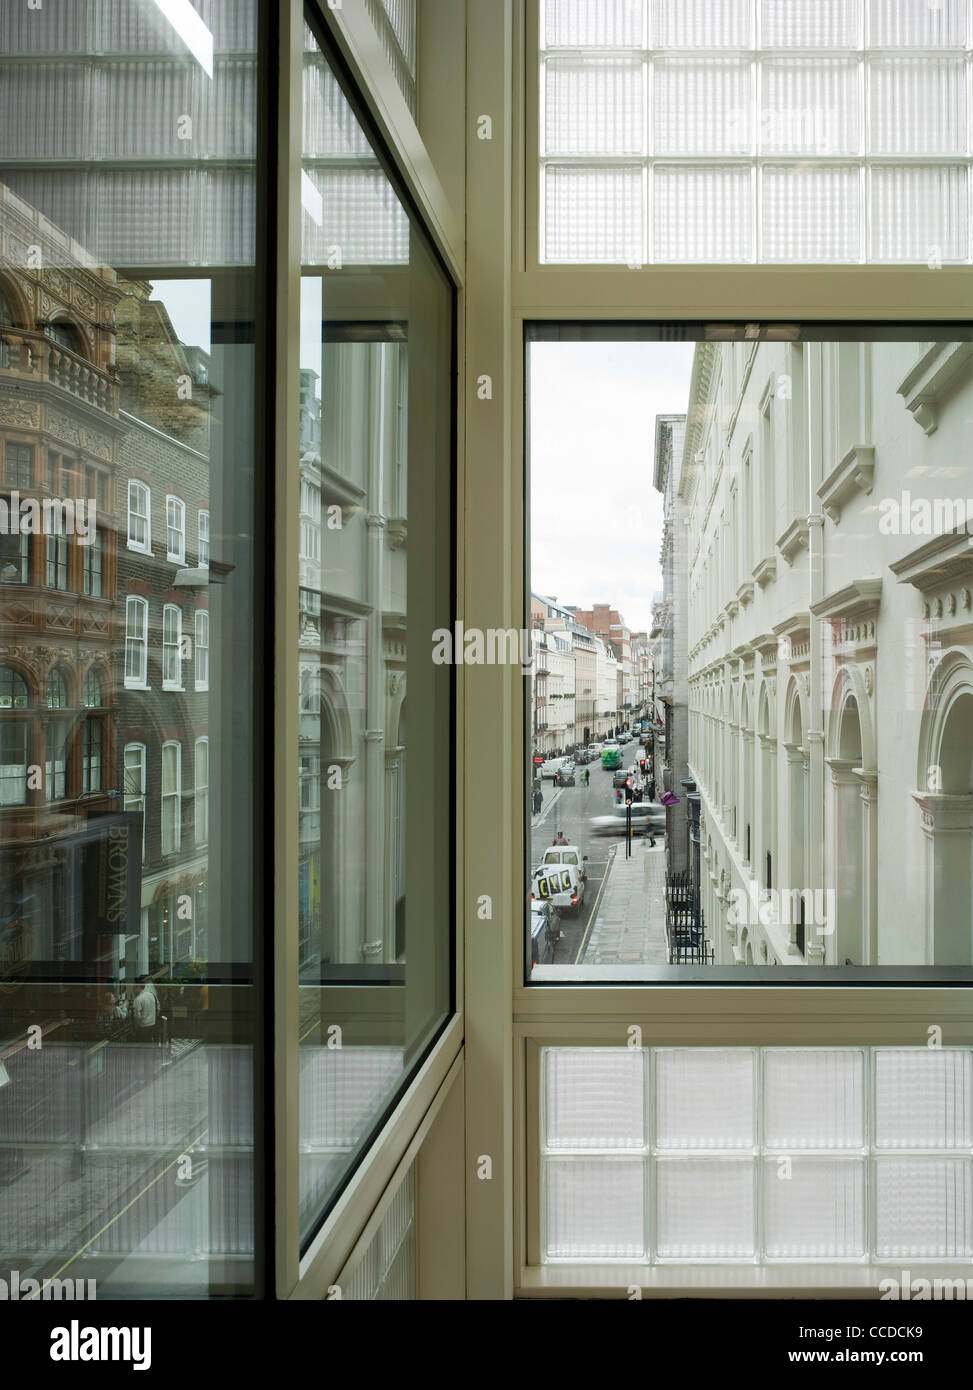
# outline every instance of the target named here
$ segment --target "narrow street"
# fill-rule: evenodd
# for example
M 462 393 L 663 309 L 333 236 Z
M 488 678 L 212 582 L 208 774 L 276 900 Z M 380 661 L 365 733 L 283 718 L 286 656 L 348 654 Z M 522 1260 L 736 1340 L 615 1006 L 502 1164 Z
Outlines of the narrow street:
M 537 867 L 559 831 L 588 858 L 585 900 L 577 916 L 561 911 L 561 937 L 555 960 L 544 963 L 561 965 L 629 963 L 665 964 L 664 833 L 657 832 L 655 850 L 649 848 L 649 840 L 637 832 L 632 838 L 632 859 L 625 861 L 625 834 L 596 834 L 591 827 L 592 818 L 609 815 L 615 803 L 611 773 L 596 762 L 587 765 L 591 783 L 586 786 L 580 782 L 581 767 L 577 768 L 578 784 L 558 788 L 549 781 L 543 782 L 543 804 L 539 813 L 531 818 L 531 869 Z M 623 751 L 623 766 L 634 760 L 638 745 L 632 742 Z

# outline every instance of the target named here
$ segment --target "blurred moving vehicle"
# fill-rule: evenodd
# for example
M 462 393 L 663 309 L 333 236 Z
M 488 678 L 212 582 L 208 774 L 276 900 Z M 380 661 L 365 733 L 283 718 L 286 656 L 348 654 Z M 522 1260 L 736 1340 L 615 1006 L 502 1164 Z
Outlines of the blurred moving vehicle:
M 601 754 L 602 767 L 607 770 L 615 770 L 620 766 L 621 756 L 620 751 L 617 745 L 612 746 L 606 745 Z
M 655 803 L 644 801 L 631 806 L 631 821 L 634 835 L 643 835 L 651 831 L 656 837 L 665 833 L 665 808 Z M 624 804 L 613 806 L 608 813 L 590 819 L 589 824 L 590 833 L 597 836 L 622 835 L 626 834 L 627 810 Z

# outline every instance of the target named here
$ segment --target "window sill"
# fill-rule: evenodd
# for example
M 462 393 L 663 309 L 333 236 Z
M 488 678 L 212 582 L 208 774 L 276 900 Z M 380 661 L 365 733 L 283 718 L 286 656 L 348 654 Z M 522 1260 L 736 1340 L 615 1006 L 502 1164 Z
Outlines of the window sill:
M 150 692 L 152 687 L 144 683 L 140 682 L 125 680 L 123 689 Z
M 167 552 L 167 561 L 185 567 L 185 554 L 176 554 Z
M 642 1298 L 662 1297 L 733 1298 L 752 1296 L 790 1298 L 797 1297 L 878 1299 L 881 1281 L 889 1278 L 899 1284 L 903 1266 L 901 1259 L 894 1264 L 783 1262 L 764 1265 L 743 1262 L 719 1264 L 683 1264 L 678 1262 L 650 1265 L 640 1263 L 592 1264 L 552 1264 L 522 1268 L 513 1297 L 628 1298 L 630 1289 L 640 1288 Z M 967 1278 L 970 1272 L 970 1264 L 942 1262 L 922 1270 L 922 1277 Z
M 196 693 L 201 693 L 208 692 L 209 688 L 208 682 L 196 682 L 194 688 Z
M 151 547 L 139 545 L 127 540 L 126 546 L 127 550 L 136 553 L 145 555 L 151 557 L 153 553 Z
M 185 687 L 182 685 L 172 683 L 163 680 L 162 687 L 163 692 L 181 693 L 185 693 Z

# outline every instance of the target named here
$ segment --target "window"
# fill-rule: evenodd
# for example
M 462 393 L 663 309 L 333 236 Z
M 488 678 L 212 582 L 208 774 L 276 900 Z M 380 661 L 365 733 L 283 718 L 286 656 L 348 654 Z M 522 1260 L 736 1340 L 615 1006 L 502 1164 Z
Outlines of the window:
M 165 742 L 162 747 L 161 788 L 161 851 L 164 855 L 178 852 L 181 845 L 181 744 L 174 742 Z
M 183 563 L 185 559 L 185 504 L 179 498 L 172 496 L 166 497 L 167 545 L 167 559 L 179 563 Z
M 146 772 L 146 749 L 144 744 L 130 743 L 125 746 L 123 756 L 123 792 L 122 809 L 127 812 L 141 812 L 143 817 L 143 858 L 145 851 L 145 822 Z
M 208 568 L 210 561 L 210 514 L 208 510 L 200 510 L 198 514 L 198 563 L 200 568 Z
M 101 678 L 95 669 L 90 669 L 85 676 L 83 687 L 82 703 L 85 708 L 100 708 L 103 704 Z
M 49 534 L 46 538 L 46 587 L 50 589 L 67 590 L 68 585 L 69 548 L 67 535 Z
M 101 597 L 103 593 L 103 535 L 101 529 L 96 527 L 90 543 L 82 548 L 83 564 L 83 592 L 90 596 Z
M 0 806 L 21 805 L 27 803 L 28 753 L 28 739 L 29 727 L 25 720 L 0 719 Z
M 197 691 L 208 690 L 209 685 L 210 616 L 208 611 L 198 609 L 195 615 L 195 687 Z
M 194 808 L 195 830 L 195 841 L 197 845 L 205 844 L 209 837 L 209 739 L 205 737 L 195 740 L 195 799 Z
M 20 489 L 29 489 L 33 487 L 34 448 L 28 445 L 12 443 L 8 441 L 4 447 L 5 463 L 4 480 L 6 485 Z
M 174 690 L 182 690 L 181 671 L 182 612 L 177 605 L 168 604 L 163 607 L 162 646 L 162 677 L 163 689 Z
M 130 595 L 126 600 L 125 675 L 125 685 L 131 687 L 146 687 L 147 676 L 148 604 L 146 599 Z
M 319 809 L 319 759 L 314 755 L 301 756 L 300 771 L 300 807 L 302 811 L 315 811 Z
M 300 551 L 301 559 L 320 565 L 321 555 L 321 495 L 319 486 L 306 479 L 301 479 L 301 528 Z
M 48 709 L 65 709 L 68 703 L 66 680 L 60 671 L 54 669 L 48 675 L 46 683 L 46 702 Z
M 540 260 L 555 263 L 912 263 L 938 265 L 971 260 L 967 88 L 971 70 L 969 6 L 869 0 L 860 4 L 720 3 L 690 0 L 680 3 L 585 4 L 582 0 L 544 0 L 533 9 L 539 19 Z
M 151 554 L 151 534 L 150 489 L 145 484 L 133 479 L 128 482 L 128 548 Z
M 26 534 L 17 535 L 3 532 L 0 536 L 0 583 L 27 585 L 30 581 L 30 537 Z
M 102 791 L 102 765 L 103 723 L 101 717 L 88 716 L 83 722 L 82 793 L 90 793 Z
M 67 793 L 67 781 L 66 777 L 70 726 L 69 721 L 62 719 L 56 719 L 47 724 L 45 735 L 45 799 L 49 802 L 63 799 Z

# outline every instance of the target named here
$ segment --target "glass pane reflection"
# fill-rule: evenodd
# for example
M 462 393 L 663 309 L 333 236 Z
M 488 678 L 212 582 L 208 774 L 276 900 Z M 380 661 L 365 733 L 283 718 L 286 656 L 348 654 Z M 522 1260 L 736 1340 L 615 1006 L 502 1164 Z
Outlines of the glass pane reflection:
M 300 613 L 299 889 L 301 1225 L 311 1230 L 450 1011 L 451 672 L 431 662 L 431 633 L 451 623 L 451 395 L 452 295 L 449 284 L 394 188 L 310 28 L 305 42 L 299 555 Z
M 254 249 L 257 0 L 199 0 L 203 49 L 157 6 L 137 0 L 48 0 L 42 7 L 4 6 L 0 15 L 0 425 L 0 577 L 0 1276 L 95 1278 L 99 1297 L 245 1295 L 257 1291 L 254 1266 L 252 874 L 255 759 L 253 730 L 254 536 Z M 9 520 L 35 511 L 40 524 L 12 535 Z

